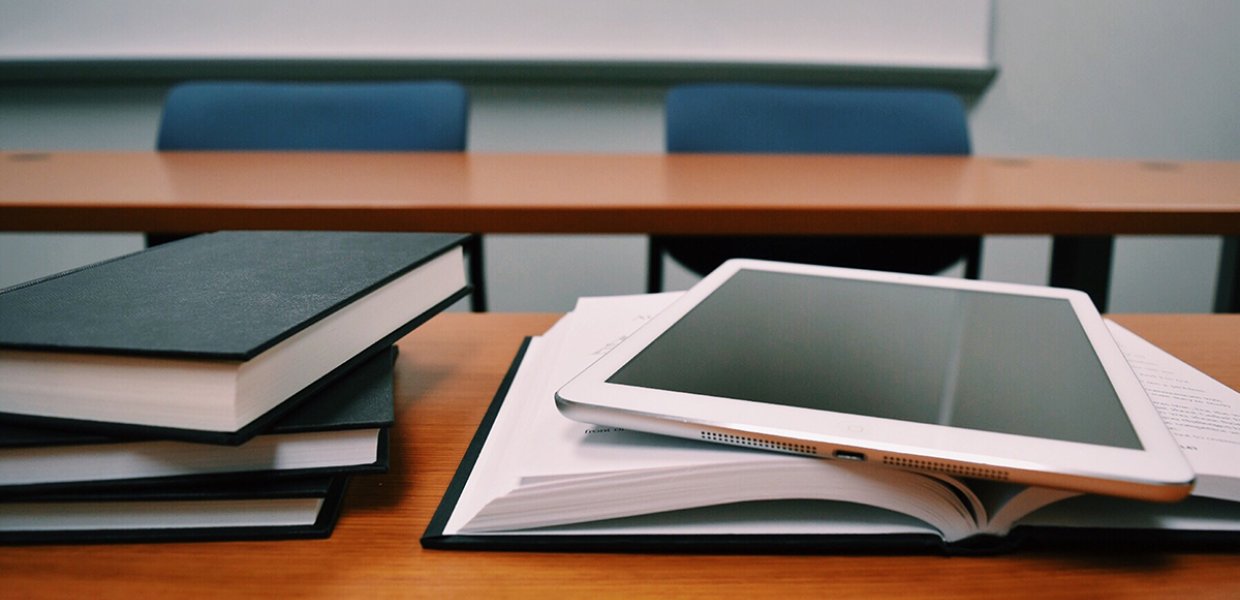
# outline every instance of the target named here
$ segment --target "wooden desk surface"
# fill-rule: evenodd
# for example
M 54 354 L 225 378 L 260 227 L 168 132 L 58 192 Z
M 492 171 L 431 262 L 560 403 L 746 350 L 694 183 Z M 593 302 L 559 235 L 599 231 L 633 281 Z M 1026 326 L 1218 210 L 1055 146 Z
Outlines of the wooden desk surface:
M 340 523 L 331 539 L 310 541 L 139 545 L 0 547 L 0 587 L 5 597 L 160 597 L 266 595 L 295 598 L 356 596 L 515 597 L 860 597 L 1092 597 L 1219 598 L 1240 596 L 1240 555 L 1133 553 L 1115 555 L 1027 553 L 991 557 L 887 556 L 755 556 L 474 553 L 421 550 L 418 541 L 482 415 L 523 336 L 542 333 L 559 315 L 451 313 L 439 316 L 401 342 L 397 379 L 397 419 L 390 474 L 354 478 Z M 1240 315 L 1120 316 L 1117 320 L 1231 386 L 1240 388 Z
M 195 231 L 225 229 L 328 229 L 466 231 L 488 233 L 1005 233 L 1109 235 L 1120 234 L 1240 234 L 1240 162 L 1159 162 L 1041 158 L 762 155 L 449 154 L 190 152 L 0 153 L 0 229 L 36 231 Z

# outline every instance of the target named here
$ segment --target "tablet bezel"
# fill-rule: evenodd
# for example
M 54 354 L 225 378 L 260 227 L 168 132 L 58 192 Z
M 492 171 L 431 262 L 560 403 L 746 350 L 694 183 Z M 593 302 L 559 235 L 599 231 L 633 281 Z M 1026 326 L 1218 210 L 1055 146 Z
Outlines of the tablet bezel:
M 1047 287 L 737 259 L 725 263 L 559 390 L 556 395 L 557 406 L 567 417 L 588 423 L 829 458 L 834 457 L 958 475 L 1160 501 L 1180 500 L 1192 490 L 1193 473 L 1088 296 L 1079 291 Z M 630 386 L 607 382 L 611 376 L 741 269 L 899 284 L 911 288 L 963 290 L 1066 300 L 1102 366 L 1143 448 L 1131 449 L 1010 434 Z

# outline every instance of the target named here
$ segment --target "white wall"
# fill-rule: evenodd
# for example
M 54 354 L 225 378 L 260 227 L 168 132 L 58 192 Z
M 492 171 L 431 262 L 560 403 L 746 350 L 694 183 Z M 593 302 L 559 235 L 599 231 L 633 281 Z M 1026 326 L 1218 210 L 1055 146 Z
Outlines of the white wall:
M 1041 0 L 1037 2 L 1003 1 L 996 7 L 994 59 L 1000 68 L 1000 76 L 972 110 L 970 122 L 977 154 L 1018 154 L 1184 160 L 1240 160 L 1240 70 L 1234 62 L 1240 55 L 1240 4 L 1231 0 L 1195 0 L 1184 2 L 1115 0 L 1099 1 Z M 1207 311 L 1211 309 L 1220 243 L 1217 238 L 1120 237 L 1116 249 L 1110 303 L 1111 311 Z M 1013 253 L 992 257 L 1013 263 L 1004 267 L 1027 273 L 1035 265 L 1012 246 Z
M 969 118 L 977 154 L 1240 160 L 1240 70 L 1233 64 L 1240 53 L 1240 4 L 1227 0 L 1178 2 L 1110 0 L 1083 3 L 1066 1 L 996 2 L 993 54 L 1001 75 L 977 101 Z M 469 146 L 474 151 L 542 151 L 657 152 L 662 150 L 662 89 L 652 86 L 472 86 L 473 107 Z M 495 310 L 566 310 L 579 295 L 641 292 L 644 287 L 645 239 L 641 236 L 487 236 L 486 243 L 492 306 Z M 0 149 L 152 148 L 162 89 L 150 86 L 7 86 L 0 90 Z M 1111 303 L 1112 311 L 1208 311 L 1212 303 L 1218 239 L 1124 237 L 1117 247 Z M 138 236 L 70 237 L 87 242 L 78 255 L 63 237 L 0 235 L 0 286 L 119 251 L 116 245 L 138 244 Z M 983 269 L 984 278 L 1041 283 L 1046 281 L 1049 247 L 1045 237 L 993 236 L 987 239 Z M 670 272 L 671 287 L 685 287 L 693 280 L 682 271 Z M 73 256 L 54 258 L 53 251 Z

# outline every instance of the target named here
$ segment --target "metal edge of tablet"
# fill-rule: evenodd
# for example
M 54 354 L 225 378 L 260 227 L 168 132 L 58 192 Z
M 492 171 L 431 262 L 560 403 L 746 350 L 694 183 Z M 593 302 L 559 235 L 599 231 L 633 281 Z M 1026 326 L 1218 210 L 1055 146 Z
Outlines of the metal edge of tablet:
M 580 403 L 564 397 L 558 390 L 555 395 L 556 406 L 564 416 L 577 421 L 681 438 L 831 460 L 844 460 L 886 467 L 1053 488 L 1157 502 L 1176 502 L 1191 494 L 1195 480 L 1167 481 L 1141 480 L 1060 470 L 1048 466 L 1044 469 L 1013 466 L 1000 459 L 992 463 L 976 462 L 941 456 L 931 451 L 907 453 L 812 439 L 789 432 L 777 433 L 758 431 L 738 425 L 687 419 L 673 419 L 660 415 Z

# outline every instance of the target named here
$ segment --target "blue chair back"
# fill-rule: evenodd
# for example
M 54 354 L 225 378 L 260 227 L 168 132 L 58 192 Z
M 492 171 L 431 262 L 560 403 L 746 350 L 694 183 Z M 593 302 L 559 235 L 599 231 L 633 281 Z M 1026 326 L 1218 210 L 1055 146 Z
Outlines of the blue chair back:
M 468 94 L 462 86 L 453 82 L 301 83 L 202 81 L 176 85 L 167 96 L 157 142 L 158 150 L 374 151 L 464 151 L 468 116 Z
M 672 153 L 806 153 L 965 155 L 971 152 L 964 106 L 953 94 L 936 90 L 897 88 L 858 89 L 746 84 L 704 83 L 674 86 L 666 96 L 666 149 Z M 976 278 L 980 275 L 980 236 L 669 236 L 650 237 L 647 290 L 653 292 L 662 291 L 664 253 L 699 275 L 705 275 L 729 258 L 746 257 L 923 274 L 937 273 L 965 258 L 965 277 Z
M 954 95 L 943 91 L 920 89 L 881 89 L 823 88 L 737 84 L 690 84 L 672 88 L 666 98 L 667 150 L 673 152 L 919 154 L 955 155 L 969 154 L 971 149 L 964 108 Z

